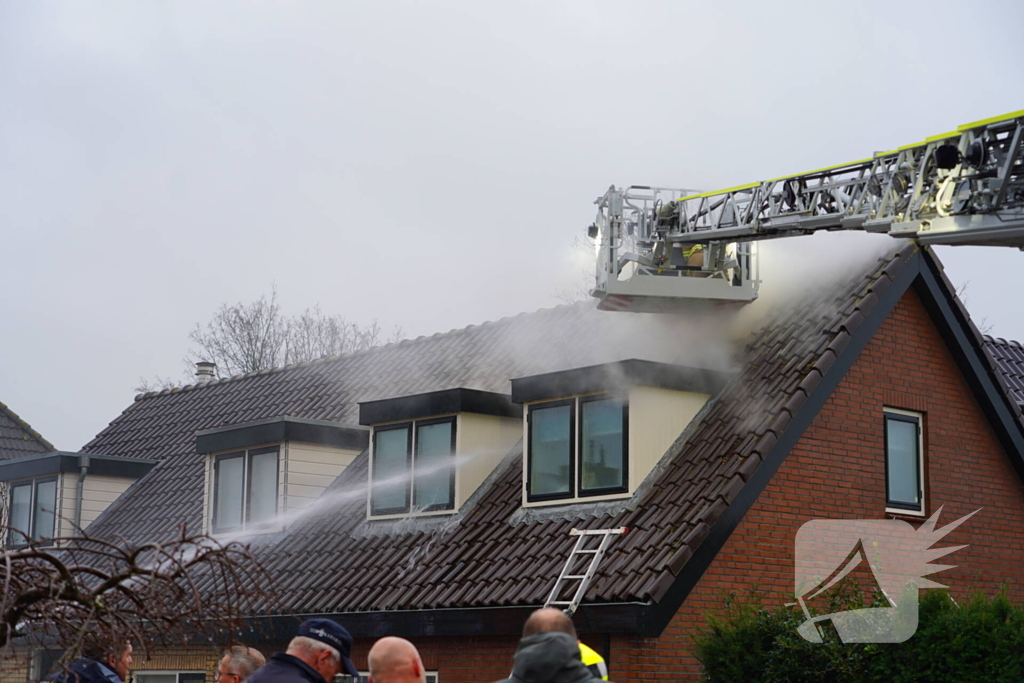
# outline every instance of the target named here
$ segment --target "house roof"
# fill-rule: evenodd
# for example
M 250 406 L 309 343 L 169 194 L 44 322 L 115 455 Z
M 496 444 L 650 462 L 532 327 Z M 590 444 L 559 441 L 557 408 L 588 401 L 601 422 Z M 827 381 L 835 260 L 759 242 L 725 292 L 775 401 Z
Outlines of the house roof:
M 986 349 L 992 357 L 1015 401 L 1019 404 L 1024 404 L 1024 349 L 1020 342 L 1001 338 L 995 338 L 986 335 L 984 339 Z
M 55 451 L 55 447 L 45 439 L 6 405 L 0 401 L 0 460 L 6 460 Z
M 629 504 L 579 504 L 554 513 L 524 513 L 521 507 L 521 446 L 517 446 L 462 511 L 450 519 L 373 523 L 365 521 L 366 452 L 357 458 L 312 507 L 279 538 L 264 539 L 257 549 L 277 583 L 275 611 L 296 614 L 345 614 L 345 624 L 357 635 L 380 635 L 408 614 L 406 633 L 472 632 L 472 621 L 460 609 L 487 615 L 543 602 L 571 547 L 568 529 L 628 526 L 631 532 L 614 543 L 589 590 L 582 612 L 592 629 L 659 633 L 869 338 L 903 293 L 926 272 L 932 299 L 949 295 L 959 305 L 932 256 L 909 244 L 845 281 L 780 308 L 736 350 L 731 378 L 678 439 Z M 457 387 L 507 392 L 512 378 L 630 358 L 694 365 L 693 347 L 718 350 L 724 345 L 693 337 L 693 328 L 707 328 L 714 320 L 599 312 L 590 303 L 545 310 L 348 356 L 169 392 L 143 395 L 85 448 L 92 451 L 156 458 L 162 462 L 108 509 L 90 530 L 139 538 L 168 534 L 182 522 L 199 531 L 204 458 L 195 452 L 194 434 L 201 429 L 283 415 L 355 423 L 357 402 Z M 1024 454 L 1019 408 L 1010 406 L 992 360 L 971 350 L 977 333 L 966 318 L 954 320 L 966 357 L 1002 426 L 1007 446 Z M 935 304 L 950 321 L 958 315 L 945 300 Z

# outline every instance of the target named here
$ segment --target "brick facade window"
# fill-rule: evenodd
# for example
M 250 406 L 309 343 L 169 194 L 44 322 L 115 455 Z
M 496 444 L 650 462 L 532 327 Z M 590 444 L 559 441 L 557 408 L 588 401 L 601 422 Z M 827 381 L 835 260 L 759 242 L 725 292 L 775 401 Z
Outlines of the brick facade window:
M 893 512 L 917 514 L 924 514 L 924 465 L 922 435 L 922 414 L 888 408 L 884 412 L 885 469 L 886 473 L 886 509 Z
M 620 493 L 628 491 L 628 401 L 607 395 L 591 395 L 530 405 L 528 414 L 527 463 L 527 500 L 531 502 Z

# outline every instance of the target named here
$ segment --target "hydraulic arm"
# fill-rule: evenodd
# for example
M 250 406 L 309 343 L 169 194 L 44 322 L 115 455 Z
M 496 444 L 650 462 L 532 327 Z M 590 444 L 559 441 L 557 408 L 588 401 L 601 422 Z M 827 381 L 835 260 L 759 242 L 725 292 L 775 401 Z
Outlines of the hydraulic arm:
M 1024 110 L 1005 115 L 964 125 L 955 130 L 857 161 L 712 192 L 691 193 L 637 186 L 619 189 L 612 186 L 597 202 L 600 211 L 590 233 L 599 241 L 599 259 L 595 294 L 606 309 L 642 311 L 668 310 L 700 303 L 747 302 L 757 297 L 756 241 L 811 233 L 820 230 L 862 230 L 915 239 L 924 244 L 1010 246 L 1024 249 Z

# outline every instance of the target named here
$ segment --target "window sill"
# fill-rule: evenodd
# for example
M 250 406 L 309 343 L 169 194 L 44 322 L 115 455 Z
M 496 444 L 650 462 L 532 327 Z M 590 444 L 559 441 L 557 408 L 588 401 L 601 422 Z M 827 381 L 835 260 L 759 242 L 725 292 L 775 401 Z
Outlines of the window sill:
M 437 510 L 426 512 L 408 512 L 384 514 L 368 514 L 367 519 L 372 521 L 377 520 L 386 520 L 427 517 L 435 517 L 455 514 L 459 511 L 454 508 L 451 509 Z
M 920 511 L 898 508 L 894 508 L 886 507 L 884 512 L 888 515 L 901 516 L 907 516 L 919 518 L 926 517 L 926 512 L 922 510 Z
M 523 507 L 530 508 L 560 506 L 558 505 L 576 505 L 595 502 L 621 500 L 630 498 L 634 493 L 631 491 L 610 494 L 598 495 L 580 496 L 569 498 L 563 498 L 543 500 L 530 501 L 524 498 L 523 503 Z

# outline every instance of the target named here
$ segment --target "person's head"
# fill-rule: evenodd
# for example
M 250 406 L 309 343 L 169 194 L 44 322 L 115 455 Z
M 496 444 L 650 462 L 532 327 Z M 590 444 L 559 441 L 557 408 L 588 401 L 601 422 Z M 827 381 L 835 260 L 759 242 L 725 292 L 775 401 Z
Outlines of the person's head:
M 424 667 L 418 651 L 412 643 L 407 640 L 396 637 L 383 637 L 375 643 L 368 654 L 368 662 L 370 673 L 370 683 L 424 683 L 425 679 Z
M 84 657 L 100 661 L 114 671 L 123 682 L 127 682 L 129 678 L 132 664 L 132 645 L 130 640 L 117 640 L 97 639 L 85 643 L 82 653 Z
M 217 683 L 240 683 L 265 664 L 265 658 L 263 654 L 253 648 L 240 645 L 235 645 L 224 651 L 217 670 Z
M 550 632 L 560 632 L 565 633 L 578 640 L 577 634 L 572 619 L 559 609 L 549 607 L 536 610 L 528 618 L 524 625 L 522 637 L 526 638 L 537 633 Z
M 346 673 L 353 676 L 358 676 L 358 671 L 350 661 L 352 638 L 346 629 L 330 619 L 309 619 L 301 624 L 296 636 L 289 644 L 286 653 L 300 659 L 320 674 L 327 683 L 331 683 L 333 677 L 339 673 Z

